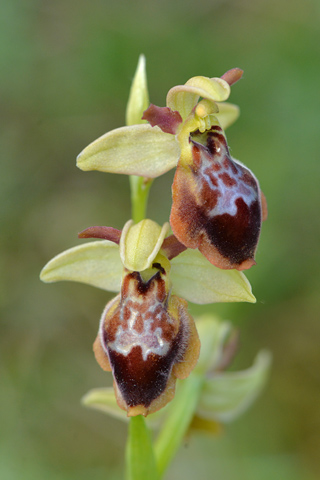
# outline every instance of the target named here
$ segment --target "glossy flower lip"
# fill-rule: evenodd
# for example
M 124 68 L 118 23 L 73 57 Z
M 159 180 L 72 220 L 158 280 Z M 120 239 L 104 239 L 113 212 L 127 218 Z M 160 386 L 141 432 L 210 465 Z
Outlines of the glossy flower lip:
M 158 271 L 145 283 L 139 272 L 124 273 L 120 294 L 108 303 L 102 315 L 98 335 L 94 345 L 94 349 L 97 361 L 104 370 L 112 370 L 117 401 L 119 406 L 130 416 L 141 414 L 145 416 L 158 410 L 167 404 L 174 396 L 176 378 L 186 378 L 194 367 L 199 356 L 200 344 L 194 322 L 187 310 L 187 302 L 170 294 L 170 281 L 163 267 L 157 264 Z
M 186 147 L 185 155 L 181 156 L 176 171 L 172 188 L 173 200 L 170 218 L 170 222 L 173 232 L 182 244 L 189 248 L 198 248 L 210 262 L 220 268 L 244 270 L 255 264 L 254 256 L 260 234 L 262 218 L 262 211 L 265 207 L 265 202 L 261 198 L 259 183 L 250 170 L 234 159 L 230 155 L 225 136 L 218 122 L 202 134 L 199 130 L 190 134 L 190 146 Z
M 49 283 L 63 280 L 74 281 L 91 285 L 106 290 L 119 293 L 120 289 L 124 263 L 130 266 L 133 258 L 139 259 L 140 268 L 146 270 L 156 261 L 158 256 L 167 257 L 167 251 L 161 248 L 168 244 L 167 238 L 170 242 L 170 237 L 165 238 L 162 244 L 159 239 L 167 227 L 162 228 L 150 220 L 144 220 L 136 225 L 130 223 L 122 240 L 129 255 L 123 253 L 121 260 L 119 244 L 107 240 L 98 240 L 74 247 L 54 257 L 43 269 L 40 276 L 41 280 Z M 236 302 L 243 301 L 252 303 L 256 301 L 252 293 L 250 284 L 243 273 L 236 270 L 222 270 L 209 263 L 197 250 L 186 250 L 170 260 L 171 268 L 170 276 L 172 283 L 173 293 L 194 303 L 205 304 L 220 302 Z M 149 237 L 137 235 L 138 231 L 149 232 Z M 147 251 L 142 246 L 149 242 Z M 134 233 L 130 235 L 130 229 L 135 229 Z M 141 251 L 146 251 L 144 259 Z M 151 234 L 152 224 L 155 228 Z
M 269 352 L 264 350 L 259 352 L 251 366 L 245 370 L 235 371 L 227 371 L 221 368 L 226 354 L 226 346 L 232 332 L 232 328 L 229 322 L 223 322 L 211 315 L 205 315 L 195 319 L 201 343 L 201 350 L 198 363 L 188 379 L 183 382 L 193 382 L 195 377 L 200 376 L 205 378 L 195 413 L 196 417 L 201 419 L 202 423 L 207 422 L 228 423 L 234 420 L 247 410 L 260 394 L 266 383 L 271 363 L 271 356 Z M 88 392 L 82 400 L 84 405 L 123 420 L 127 418 L 118 407 L 111 388 L 98 388 Z M 166 416 L 176 400 L 174 399 L 172 404 L 148 418 L 149 424 L 155 426 Z

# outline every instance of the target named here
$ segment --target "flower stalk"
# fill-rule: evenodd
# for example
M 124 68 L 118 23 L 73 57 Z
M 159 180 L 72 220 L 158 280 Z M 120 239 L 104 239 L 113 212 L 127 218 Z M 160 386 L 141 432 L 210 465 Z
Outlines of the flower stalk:
M 140 415 L 131 418 L 128 431 L 128 437 L 126 449 L 126 480 L 158 480 L 158 476 L 156 462 L 151 440 L 151 435 L 143 417 Z
M 134 175 L 130 175 L 129 180 L 130 181 L 131 199 L 132 218 L 134 223 L 138 223 L 146 217 L 148 199 L 150 188 L 152 184 L 153 180 L 146 177 L 143 177 Z
M 175 399 L 174 403 L 167 418 L 164 423 L 156 439 L 154 447 L 158 470 L 161 479 L 176 454 L 189 429 L 192 419 L 194 416 L 204 382 L 204 376 L 192 373 L 185 381 L 180 383 Z

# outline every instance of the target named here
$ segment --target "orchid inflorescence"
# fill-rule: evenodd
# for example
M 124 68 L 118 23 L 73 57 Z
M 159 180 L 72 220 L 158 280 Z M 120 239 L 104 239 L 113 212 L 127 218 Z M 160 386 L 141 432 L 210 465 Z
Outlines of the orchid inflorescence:
M 262 220 L 266 217 L 266 203 L 256 178 L 248 168 L 230 156 L 224 129 L 231 125 L 239 115 L 239 107 L 225 102 L 230 94 L 230 86 L 242 77 L 241 69 L 231 70 L 219 78 L 193 77 L 183 85 L 173 87 L 168 93 L 166 107 L 149 106 L 144 57 L 141 56 L 131 89 L 127 112 L 127 125 L 107 133 L 89 145 L 78 155 L 77 164 L 80 169 L 130 175 L 132 191 L 140 201 L 133 220 L 127 222 L 122 230 L 100 226 L 89 227 L 79 234 L 79 238 L 95 238 L 99 240 L 72 248 L 53 258 L 42 270 L 41 279 L 46 282 L 70 280 L 84 283 L 118 293 L 104 308 L 94 348 L 95 357 L 103 370 L 112 371 L 117 404 L 130 416 L 147 415 L 161 409 L 174 397 L 176 380 L 187 378 L 196 365 L 199 357 L 200 343 L 195 321 L 188 312 L 187 301 L 200 304 L 219 302 L 255 301 L 250 285 L 242 271 L 255 264 L 254 257 L 260 233 Z M 148 190 L 153 179 L 175 167 L 176 171 L 172 188 L 172 204 L 170 222 L 160 226 L 152 220 L 143 218 Z M 205 376 L 214 363 L 212 356 L 222 352 L 226 334 L 221 334 L 206 354 L 207 360 L 199 362 L 197 369 Z M 265 356 L 249 374 L 264 380 L 269 361 Z M 263 383 L 254 381 L 254 387 L 248 386 L 237 405 L 254 396 Z M 206 343 L 211 322 L 205 322 L 206 328 L 201 327 L 202 334 L 201 343 Z M 208 409 L 199 407 L 199 415 L 208 416 Z M 213 389 L 204 385 L 204 393 Z M 213 396 L 207 392 L 206 402 Z M 219 396 L 219 386 L 213 394 Z M 173 234 L 169 235 L 170 226 Z

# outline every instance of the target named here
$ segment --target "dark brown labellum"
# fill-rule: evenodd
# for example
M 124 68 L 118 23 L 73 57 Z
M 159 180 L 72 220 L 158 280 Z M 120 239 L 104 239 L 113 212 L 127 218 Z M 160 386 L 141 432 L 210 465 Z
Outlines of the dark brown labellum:
M 199 352 L 199 341 L 193 320 L 187 312 L 187 305 L 185 301 L 169 295 L 168 280 L 162 266 L 158 271 L 149 281 L 144 282 L 138 272 L 127 273 L 124 277 L 120 294 L 108 304 L 102 316 L 98 336 L 94 347 L 97 359 L 103 368 L 107 370 L 111 368 L 114 378 L 115 388 L 119 405 L 126 410 L 129 416 L 141 414 L 146 415 L 160 408 L 173 398 L 176 378 L 184 378 L 188 375 L 196 363 Z
M 230 156 L 224 133 L 219 126 L 214 126 L 211 130 L 204 133 L 194 132 L 190 138 L 192 160 L 192 164 L 185 162 L 182 157 L 178 164 L 173 185 L 173 202 L 170 221 L 173 232 L 180 242 L 189 248 L 198 248 L 207 257 L 210 262 L 220 268 L 244 270 L 255 264 L 254 257 L 260 233 L 262 217 L 261 195 L 258 182 L 251 171 Z

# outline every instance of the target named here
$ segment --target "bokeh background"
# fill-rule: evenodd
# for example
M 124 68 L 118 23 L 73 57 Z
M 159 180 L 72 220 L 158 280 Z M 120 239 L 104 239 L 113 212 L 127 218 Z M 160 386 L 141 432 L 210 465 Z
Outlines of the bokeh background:
M 91 225 L 108 225 L 121 228 L 130 216 L 128 180 L 125 176 L 79 171 L 75 166 L 75 157 L 87 144 L 110 129 L 123 125 L 126 101 L 139 54 L 146 54 L 150 97 L 154 104 L 164 105 L 167 90 L 195 75 L 219 76 L 234 66 L 245 70 L 244 79 L 233 87 L 231 101 L 241 106 L 242 117 L 227 133 L 233 155 L 248 165 L 258 177 L 269 204 L 269 219 L 264 225 L 255 268 L 247 273 L 258 301 L 256 305 L 214 305 L 204 308 L 190 305 L 194 315 L 208 309 L 233 322 L 241 331 L 241 348 L 235 366 L 248 367 L 259 349 L 268 347 L 274 354 L 273 368 L 267 388 L 251 410 L 226 428 L 218 438 L 199 434 L 185 441 L 166 479 L 277 480 L 314 480 L 320 477 L 320 437 L 319 200 L 319 83 L 320 67 L 319 2 L 308 0 L 294 2 L 283 0 L 229 1 L 219 0 L 135 1 L 5 0 L 1 4 L 0 54 L 1 152 L 0 195 L 1 234 L 0 427 L 0 478 L 5 480 L 32 479 L 93 480 L 122 478 L 126 425 L 80 406 L 80 399 L 90 388 L 111 385 L 111 379 L 96 363 L 91 352 L 100 314 L 111 294 L 78 283 L 41 284 L 38 277 L 40 269 L 54 255 L 80 242 L 76 233 Z M 168 219 L 170 208 L 170 189 L 173 175 L 171 171 L 156 181 L 151 193 L 148 215 L 160 223 Z

